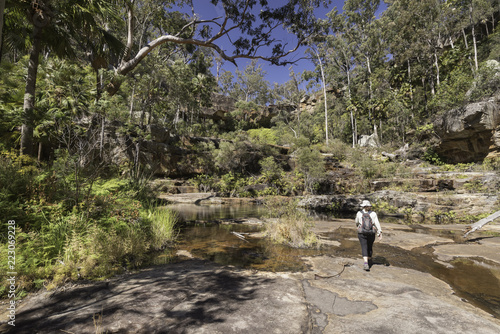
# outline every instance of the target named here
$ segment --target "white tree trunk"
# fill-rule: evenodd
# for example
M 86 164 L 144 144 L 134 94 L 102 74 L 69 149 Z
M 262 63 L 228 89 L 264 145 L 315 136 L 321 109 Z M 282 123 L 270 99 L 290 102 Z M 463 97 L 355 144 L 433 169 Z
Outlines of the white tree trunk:
M 319 62 L 322 79 L 322 85 L 324 98 L 324 102 L 325 122 L 325 131 L 326 140 L 325 142 L 327 147 L 329 145 L 328 130 L 328 121 L 327 104 L 327 100 L 326 87 L 324 71 L 322 63 L 321 58 L 317 50 L 315 50 Z
M 477 47 L 477 45 L 475 33 L 475 29 L 473 19 L 473 10 L 472 1 L 469 8 L 469 15 L 472 31 L 474 54 L 475 69 L 476 73 L 478 69 Z
M 439 87 L 440 85 L 440 71 L 439 67 L 438 60 L 437 52 L 435 50 L 434 55 L 435 60 L 436 74 L 436 86 Z

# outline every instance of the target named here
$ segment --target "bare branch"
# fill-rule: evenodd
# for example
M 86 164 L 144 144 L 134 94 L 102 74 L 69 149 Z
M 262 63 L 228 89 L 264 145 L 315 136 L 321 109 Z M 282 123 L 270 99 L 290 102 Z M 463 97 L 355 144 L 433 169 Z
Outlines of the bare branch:
M 180 31 L 174 36 L 180 36 L 185 30 L 191 26 L 196 25 L 202 23 L 214 23 L 218 25 L 220 24 L 214 20 L 218 19 L 219 18 L 215 18 L 211 20 L 193 20 L 188 23 L 180 29 Z
M 238 28 L 239 27 L 246 21 L 246 17 L 249 6 L 249 1 L 247 1 L 246 4 L 245 8 L 241 16 L 240 22 L 236 24 L 230 28 L 226 30 L 226 26 L 229 19 L 229 17 L 226 8 L 225 11 L 225 17 L 224 21 L 221 26 L 220 24 L 220 31 L 207 42 L 211 43 L 225 35 L 229 37 L 229 33 L 233 30 Z

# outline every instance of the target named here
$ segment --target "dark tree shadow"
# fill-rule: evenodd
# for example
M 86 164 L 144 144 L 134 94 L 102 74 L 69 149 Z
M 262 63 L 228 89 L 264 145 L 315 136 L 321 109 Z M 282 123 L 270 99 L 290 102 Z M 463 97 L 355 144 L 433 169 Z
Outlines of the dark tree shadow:
M 241 275 L 234 271 L 229 271 L 212 263 L 196 260 L 192 260 L 175 264 L 157 267 L 135 274 L 105 282 L 73 287 L 63 291 L 57 291 L 40 299 L 38 304 L 33 305 L 33 299 L 30 304 L 20 310 L 16 316 L 16 327 L 11 333 L 61 333 L 65 332 L 84 333 L 96 333 L 99 327 L 103 332 L 122 333 L 184 333 L 187 329 L 210 323 L 222 323 L 228 321 L 233 313 L 237 311 L 242 304 L 255 298 L 257 289 L 261 286 L 272 283 L 273 279 Z

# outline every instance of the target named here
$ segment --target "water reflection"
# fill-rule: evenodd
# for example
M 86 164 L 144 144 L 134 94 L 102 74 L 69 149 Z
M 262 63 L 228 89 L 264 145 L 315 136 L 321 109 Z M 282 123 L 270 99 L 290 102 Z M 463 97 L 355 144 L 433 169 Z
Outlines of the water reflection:
M 260 218 L 265 214 L 266 210 L 263 205 L 252 204 L 230 205 L 226 204 L 214 205 L 179 204 L 178 204 L 167 205 L 167 207 L 177 212 L 183 221 L 208 221 L 226 219 L 256 218 Z
M 300 256 L 315 255 L 321 254 L 319 250 L 304 250 L 296 249 L 283 245 L 278 245 L 270 243 L 265 239 L 252 237 L 252 233 L 259 232 L 261 227 L 255 226 L 239 225 L 199 224 L 184 227 L 179 243 L 178 248 L 189 251 L 194 256 L 203 258 L 217 263 L 223 265 L 232 265 L 244 268 L 271 271 L 303 271 L 307 269 Z M 244 235 L 246 240 L 243 240 L 231 232 L 236 232 Z

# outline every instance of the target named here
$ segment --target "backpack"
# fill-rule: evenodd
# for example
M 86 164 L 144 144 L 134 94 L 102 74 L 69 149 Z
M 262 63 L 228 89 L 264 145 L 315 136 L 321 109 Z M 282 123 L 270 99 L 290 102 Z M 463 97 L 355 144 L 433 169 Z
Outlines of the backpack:
M 361 224 L 358 228 L 358 233 L 361 233 L 367 235 L 371 235 L 375 234 L 377 230 L 375 225 L 373 224 L 372 219 L 369 212 L 362 212 Z

